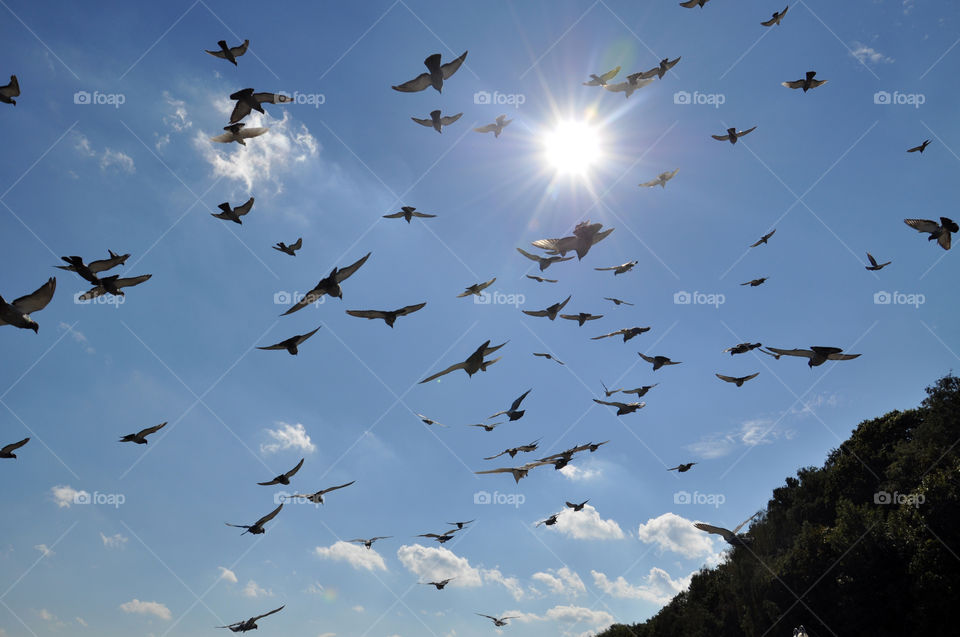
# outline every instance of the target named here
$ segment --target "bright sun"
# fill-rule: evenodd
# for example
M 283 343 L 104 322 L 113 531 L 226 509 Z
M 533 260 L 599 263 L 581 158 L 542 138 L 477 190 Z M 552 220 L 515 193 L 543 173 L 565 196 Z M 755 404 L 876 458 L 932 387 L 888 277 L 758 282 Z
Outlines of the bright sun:
M 544 140 L 545 155 L 547 160 L 559 173 L 583 176 L 599 158 L 600 152 L 597 130 L 582 122 L 572 121 L 560 122 L 555 129 L 547 134 Z

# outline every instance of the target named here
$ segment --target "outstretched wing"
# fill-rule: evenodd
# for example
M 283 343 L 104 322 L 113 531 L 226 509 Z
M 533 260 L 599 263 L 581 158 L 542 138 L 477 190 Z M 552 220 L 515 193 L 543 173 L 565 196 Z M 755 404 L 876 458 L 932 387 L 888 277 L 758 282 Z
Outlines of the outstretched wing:
M 754 130 L 755 130 L 757 126 L 754 126 L 749 129 L 742 131 L 737 132 L 737 138 L 742 137 L 750 133 Z
M 422 74 L 411 80 L 396 86 L 392 86 L 393 89 L 400 92 L 417 92 L 422 91 L 431 86 L 431 79 L 429 73 L 422 73 Z
M 804 84 L 804 80 L 798 80 L 796 81 L 782 82 L 782 86 L 793 89 L 798 89 L 802 88 Z
M 711 135 L 712 138 L 719 141 L 729 141 L 730 137 L 729 133 L 728 135 L 721 136 L 715 135 Z
M 244 204 L 233 209 L 234 213 L 238 216 L 242 216 L 249 213 L 254 203 L 254 197 L 250 197 Z
M 25 314 L 30 314 L 33 312 L 40 311 L 48 305 L 52 298 L 56 288 L 56 281 L 55 277 L 50 277 L 48 281 L 32 293 L 21 297 L 13 301 L 12 305 L 16 307 L 16 309 Z
M 455 122 L 462 117 L 463 113 L 462 112 L 452 116 L 445 116 L 440 118 L 440 122 L 442 126 L 447 126 Z
M 320 492 L 321 494 L 325 494 L 333 491 L 347 487 L 355 483 L 355 479 L 354 481 L 325 489 Z
M 467 57 L 468 51 L 465 51 L 462 55 L 448 63 L 441 65 L 440 70 L 444 79 L 450 78 L 460 67 Z
M 761 513 L 762 512 L 758 511 L 740 524 L 731 532 L 735 535 L 740 529 Z
M 620 72 L 621 68 L 620 65 L 609 71 L 600 76 L 601 81 L 605 83 L 614 77 Z
M 474 132 L 484 133 L 495 132 L 498 128 L 497 124 L 489 124 L 480 127 L 474 128 Z
M 258 620 L 278 612 L 286 606 L 284 605 L 267 613 L 251 618 L 254 622 Z
M 706 532 L 720 535 L 726 539 L 731 538 L 736 534 L 727 529 L 703 523 L 695 523 L 694 526 L 699 529 Z
M 408 315 L 413 313 L 425 307 L 426 302 L 417 304 L 403 307 L 397 311 L 397 315 Z
M 797 349 L 786 350 L 772 347 L 766 348 L 777 355 L 784 355 L 811 358 L 815 355 L 811 350 Z
M 355 317 L 371 319 L 383 319 L 387 316 L 385 312 L 376 310 L 346 310 L 346 313 Z
M 342 269 L 338 270 L 335 276 L 337 283 L 341 282 L 353 275 L 366 261 L 372 253 L 368 252 L 367 254 L 356 262 Z
M 268 132 L 269 128 L 265 127 L 256 127 L 252 128 L 245 128 L 241 130 L 239 134 L 243 138 L 250 138 L 262 135 Z
M 737 382 L 737 378 L 716 373 L 715 375 L 720 379 L 727 382 L 733 383 Z
M 230 116 L 229 123 L 232 124 L 239 122 L 251 112 L 251 106 L 246 102 L 241 100 L 236 102 L 235 106 Z
M 419 382 L 418 384 L 423 384 L 445 375 L 454 371 L 465 368 L 466 364 L 465 362 L 461 362 L 450 366 L 450 367 Z
M 18 442 L 7 445 L 0 449 L 0 453 L 6 454 L 11 452 L 25 445 L 29 442 L 30 438 L 28 437 Z
M 164 427 L 167 423 L 166 421 L 158 425 L 141 430 L 137 435 L 140 437 L 146 436 L 154 433 Z
M 920 232 L 929 233 L 933 233 L 940 229 L 940 225 L 936 221 L 925 219 L 904 219 L 904 223 Z
M 279 512 L 283 507 L 282 502 L 279 506 L 270 513 L 264 516 L 257 521 L 255 525 L 257 526 L 261 526 L 266 523 L 273 519 Z
M 9 84 L 3 87 L 0 87 L 0 93 L 8 98 L 12 97 L 16 97 L 20 95 L 20 89 L 18 80 L 15 75 L 11 75 Z
M 284 474 L 288 478 L 293 476 L 299 471 L 303 464 L 305 459 L 302 458 L 300 462 L 292 469 Z
M 138 285 L 148 280 L 152 277 L 152 274 L 147 274 L 134 277 L 120 278 L 115 280 L 114 284 L 117 288 L 130 287 Z

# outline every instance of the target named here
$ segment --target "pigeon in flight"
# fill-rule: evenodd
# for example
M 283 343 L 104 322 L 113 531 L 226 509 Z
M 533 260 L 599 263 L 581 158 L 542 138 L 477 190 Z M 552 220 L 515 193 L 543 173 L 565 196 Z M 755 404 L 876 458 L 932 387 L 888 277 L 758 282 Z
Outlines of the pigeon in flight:
M 737 536 L 738 531 L 761 512 L 757 512 L 749 518 L 736 527 L 731 531 L 727 529 L 703 523 L 695 523 L 694 526 L 699 529 L 709 533 L 721 535 L 729 544 L 736 546 L 741 545 L 745 545 L 749 543 L 749 538 Z
M 598 268 L 593 268 L 597 271 L 614 271 L 615 276 L 632 270 L 634 266 L 638 264 L 638 261 L 632 261 L 617 266 Z
M 639 356 L 649 363 L 653 363 L 653 371 L 656 371 L 665 365 L 670 365 L 681 364 L 681 362 L 675 362 L 664 356 L 657 356 L 651 357 L 638 352 Z
M 52 276 L 46 283 L 32 293 L 16 299 L 11 303 L 7 303 L 0 295 L 0 325 L 11 325 L 24 329 L 31 329 L 38 334 L 39 325 L 30 315 L 45 308 L 52 298 L 56 287 L 56 279 Z
M 230 116 L 229 124 L 235 124 L 239 122 L 254 110 L 265 114 L 262 103 L 272 103 L 277 104 L 281 103 L 292 102 L 293 98 L 285 95 L 266 92 L 255 93 L 253 88 L 246 88 L 230 95 L 228 98 L 237 102 Z
M 514 478 L 516 483 L 519 483 L 520 479 L 526 477 L 531 469 L 548 464 L 552 464 L 551 462 L 537 461 L 535 462 L 528 463 L 520 467 L 514 467 L 500 468 L 474 472 L 478 474 L 511 473 Z
M 617 306 L 621 305 L 622 304 L 632 306 L 635 304 L 628 302 L 616 298 L 610 297 L 604 297 L 604 300 L 608 300 L 612 302 Z
M 297 239 L 297 241 L 290 245 L 286 245 L 283 241 L 279 242 L 274 246 L 271 246 L 275 249 L 291 256 L 296 256 L 296 251 L 302 248 L 302 237 Z
M 476 349 L 465 361 L 452 365 L 446 369 L 423 380 L 419 384 L 426 383 L 447 374 L 462 368 L 470 377 L 479 371 L 486 371 L 487 367 L 495 363 L 499 358 L 487 361 L 483 359 L 502 347 L 506 342 L 496 346 L 490 347 L 490 340 L 487 340 Z
M 746 353 L 754 349 L 761 347 L 763 345 L 760 343 L 748 343 L 741 343 L 732 347 L 723 350 L 723 353 L 730 352 L 731 356 L 737 354 L 741 354 Z
M 676 175 L 679 169 L 674 170 L 661 173 L 658 177 L 650 181 L 639 184 L 639 187 L 654 187 L 658 185 L 665 189 L 666 183 Z
M 762 244 L 767 244 L 769 240 L 777 230 L 775 228 L 768 233 L 762 236 L 758 241 L 754 243 L 749 246 L 751 248 L 756 247 Z
M 612 402 L 602 401 L 598 399 L 593 399 L 593 401 L 599 404 L 604 405 L 617 407 L 616 415 L 623 415 L 635 412 L 644 407 L 645 407 L 645 402 L 638 402 L 626 403 L 614 401 Z
M 549 239 L 542 239 L 532 242 L 532 246 L 545 250 L 550 254 L 558 254 L 565 257 L 567 251 L 576 251 L 579 260 L 586 256 L 592 246 L 608 236 L 615 228 L 611 228 L 601 231 L 602 223 L 591 224 L 588 220 L 577 224 L 573 232 L 573 236 Z
M 446 523 L 457 527 L 457 530 L 461 530 L 467 525 L 475 521 L 475 519 L 467 521 L 450 522 Z
M 121 278 L 117 275 L 106 277 L 99 279 L 99 284 L 89 290 L 76 299 L 80 301 L 86 301 L 107 294 L 118 296 L 126 296 L 120 288 L 136 286 L 150 279 L 153 274 L 147 274 L 134 277 L 129 277 Z
M 693 8 L 697 6 L 702 7 L 710 0 L 688 0 L 685 2 L 680 2 L 679 5 L 688 8 Z
M 488 417 L 489 420 L 501 415 L 507 415 L 510 422 L 520 419 L 524 414 L 526 410 L 518 410 L 518 409 L 522 402 L 532 389 L 529 389 L 514 400 L 509 409 L 498 412 Z
M 355 480 L 351 482 L 321 490 L 312 494 L 295 494 L 288 496 L 288 499 L 297 498 L 304 498 L 315 504 L 324 504 L 324 495 L 330 492 L 350 486 L 355 483 Z
M 221 219 L 231 221 L 242 225 L 242 220 L 239 218 L 249 213 L 254 203 L 254 197 L 250 197 L 246 203 L 236 207 L 231 207 L 230 202 L 223 202 L 217 206 L 223 212 L 219 213 L 211 213 L 211 216 Z
M 448 426 L 444 424 L 429 418 L 423 415 L 424 414 L 417 413 L 416 416 L 421 419 L 423 423 L 429 426 L 436 425 L 443 427 Z
M 556 303 L 543 310 L 532 311 L 528 310 L 522 310 L 522 312 L 530 316 L 537 317 L 546 317 L 553 321 L 568 302 L 572 295 L 561 302 Z
M 688 463 L 684 463 L 672 468 L 669 468 L 668 471 L 676 470 L 680 473 L 686 472 L 690 470 L 693 465 L 698 464 L 695 462 Z
M 763 278 L 754 279 L 744 283 L 739 284 L 742 286 L 747 286 L 756 287 L 764 283 L 769 277 L 761 277 Z
M 669 58 L 665 58 L 659 62 L 658 66 L 642 73 L 636 74 L 640 79 L 646 79 L 656 77 L 660 79 L 681 60 L 681 56 L 673 60 L 669 60 Z
M 769 27 L 776 25 L 780 25 L 783 18 L 786 14 L 789 8 L 788 4 L 782 11 L 773 13 L 771 19 L 761 22 L 762 26 Z
M 480 616 L 485 617 L 493 621 L 495 627 L 501 627 L 507 625 L 509 619 L 514 619 L 517 617 L 508 617 L 498 618 L 491 616 L 478 613 L 474 613 Z
M 82 257 L 78 256 L 61 257 L 61 259 L 69 265 L 70 270 L 76 273 L 85 280 L 96 285 L 100 283 L 99 279 L 96 275 L 83 261 Z
M 264 525 L 275 517 L 280 511 L 284 505 L 282 503 L 270 513 L 264 516 L 255 522 L 254 525 L 237 525 L 229 523 L 224 523 L 228 526 L 246 529 L 243 534 L 250 533 L 255 535 L 265 533 Z
M 0 87 L 0 102 L 10 104 L 16 106 L 16 101 L 12 98 L 20 96 L 20 89 L 18 80 L 15 74 L 10 76 L 10 81 L 7 85 Z
M 410 224 L 412 217 L 425 218 L 433 218 L 438 215 L 417 212 L 415 207 L 407 206 L 402 206 L 401 211 L 383 216 L 383 218 L 403 218 Z
M 250 630 L 258 629 L 256 621 L 278 612 L 286 606 L 282 606 L 269 612 L 240 622 L 224 626 L 220 626 L 216 628 L 227 628 L 233 632 L 246 632 Z
M 456 578 L 449 578 L 436 582 L 427 582 L 422 584 L 427 585 L 431 585 L 435 586 L 437 590 L 441 590 L 450 582 Z
M 537 256 L 525 251 L 521 248 L 517 248 L 517 251 L 529 259 L 537 262 L 541 271 L 546 270 L 551 264 L 566 261 L 572 260 L 573 256 L 567 257 L 557 256 L 543 257 Z
M 452 61 L 441 65 L 441 54 L 437 53 L 431 55 L 424 60 L 424 64 L 429 71 L 422 74 L 411 80 L 396 86 L 391 86 L 394 90 L 402 92 L 417 92 L 422 91 L 431 86 L 442 93 L 443 82 L 451 77 L 460 67 L 467 57 L 468 51 L 465 51 L 461 56 Z
M 218 41 L 219 50 L 206 50 L 207 53 L 218 58 L 225 59 L 232 63 L 234 66 L 238 66 L 236 58 L 245 54 L 249 45 L 249 41 L 247 38 L 242 44 L 235 47 L 228 47 L 225 40 Z
M 354 274 L 367 260 L 371 254 L 369 251 L 366 255 L 354 263 L 342 269 L 335 267 L 327 277 L 319 281 L 315 287 L 298 302 L 280 316 L 285 316 L 297 311 L 316 301 L 325 294 L 333 297 L 342 299 L 342 292 L 340 283 Z
M 290 483 L 290 478 L 298 472 L 304 463 L 303 457 L 295 467 L 285 473 L 281 474 L 267 482 L 259 482 L 258 485 L 263 486 L 271 486 L 276 484 L 289 485 Z
M 578 512 L 582 510 L 589 501 L 589 499 L 579 503 L 572 503 L 568 501 L 564 503 L 567 507 L 571 508 L 574 512 Z
M 548 353 L 542 353 L 534 352 L 533 355 L 536 356 L 545 358 L 549 360 L 552 360 L 556 362 L 561 365 L 566 365 L 564 363 L 552 355 Z
M 525 445 L 520 446 L 507 449 L 493 456 L 482 458 L 485 460 L 490 460 L 495 459 L 503 455 L 508 454 L 511 458 L 515 457 L 518 452 L 531 452 L 537 450 L 540 439 L 534 441 Z
M 346 313 L 354 317 L 370 319 L 383 319 L 388 326 L 393 327 L 395 322 L 398 317 L 411 314 L 425 307 L 426 302 L 403 307 L 399 309 L 391 311 L 369 310 L 346 310 Z
M 30 438 L 29 437 L 20 441 L 3 446 L 0 450 L 0 458 L 7 459 L 15 459 L 17 456 L 14 451 L 25 445 L 29 442 Z
M 491 432 L 499 425 L 504 423 L 502 422 L 498 423 L 486 424 L 471 424 L 466 426 L 478 427 L 482 428 L 487 432 Z
M 625 93 L 625 98 L 629 98 L 635 90 L 646 86 L 654 81 L 651 79 L 643 79 L 638 76 L 641 74 L 634 74 L 627 77 L 626 81 L 614 84 L 604 84 L 603 88 L 610 92 L 621 92 Z
M 741 131 L 738 131 L 734 128 L 728 128 L 725 135 L 721 136 L 715 135 L 711 135 L 715 140 L 722 141 L 730 141 L 731 144 L 736 144 L 737 140 L 755 130 L 756 126 L 749 129 Z
M 886 263 L 879 264 L 873 256 L 867 251 L 867 256 L 871 265 L 864 268 L 871 271 L 879 271 L 884 267 L 892 263 L 892 261 L 884 262 Z
M 773 354 L 803 357 L 808 358 L 808 367 L 820 366 L 828 360 L 849 360 L 857 358 L 861 354 L 842 354 L 842 348 L 813 346 L 809 350 L 801 349 L 793 349 L 789 350 L 767 347 Z
M 782 82 L 782 86 L 793 89 L 803 89 L 804 93 L 811 89 L 818 87 L 826 83 L 829 80 L 819 80 L 815 79 L 816 71 L 807 71 L 804 79 L 794 81 Z
M 625 394 L 635 394 L 639 399 L 647 394 L 649 390 L 657 386 L 658 384 L 631 389 L 624 389 L 619 391 Z
M 463 293 L 457 295 L 457 299 L 471 295 L 481 296 L 482 291 L 496 281 L 496 276 L 488 281 L 471 285 L 467 287 Z
M 623 335 L 623 342 L 626 342 L 634 337 L 649 331 L 652 327 L 633 327 L 631 328 L 625 328 L 606 334 L 595 337 L 591 337 L 591 340 L 597 340 L 611 337 L 619 335 Z
M 298 346 L 300 345 L 318 331 L 323 326 L 319 326 L 312 331 L 305 334 L 294 336 L 273 345 L 262 347 L 257 347 L 257 349 L 264 350 L 286 350 L 292 355 L 298 355 Z
M 545 525 L 546 526 L 551 526 L 556 524 L 558 520 L 559 513 L 556 513 L 541 521 L 537 522 L 535 526 Z
M 608 399 L 611 395 L 613 395 L 622 391 L 621 389 L 609 390 L 603 381 L 601 379 L 601 384 L 603 387 L 605 395 Z
M 133 442 L 137 444 L 148 444 L 147 436 L 156 432 L 165 426 L 167 423 L 166 421 L 156 426 L 146 428 L 136 433 L 128 434 L 122 437 L 118 442 Z
M 922 154 L 927 146 L 931 143 L 931 140 L 927 139 L 921 145 L 911 148 L 906 151 L 909 153 L 918 152 Z
M 354 539 L 347 541 L 353 543 L 359 543 L 364 545 L 367 549 L 371 549 L 374 542 L 381 539 L 388 539 L 393 536 L 377 536 L 367 539 Z
M 256 127 L 246 128 L 244 123 L 241 122 L 229 125 L 222 129 L 228 132 L 210 138 L 211 141 L 219 143 L 228 143 L 235 142 L 241 145 L 246 145 L 245 140 L 262 135 L 268 132 L 269 128 L 265 127 Z
M 474 128 L 474 131 L 480 133 L 486 133 L 493 132 L 495 137 L 498 138 L 504 128 L 512 122 L 512 119 L 506 119 L 506 115 L 501 114 L 496 118 L 495 122 L 480 127 Z
M 745 382 L 754 378 L 758 376 L 759 372 L 743 377 L 734 377 L 723 375 L 718 373 L 714 374 L 720 379 L 727 382 L 735 383 L 737 387 L 742 387 Z
M 603 315 L 594 315 L 582 312 L 577 314 L 561 314 L 560 318 L 568 320 L 573 320 L 578 322 L 578 326 L 582 327 L 586 321 L 603 318 Z
M 539 276 L 533 275 L 526 275 L 526 277 L 541 283 L 545 282 L 550 283 L 557 283 L 559 280 L 547 279 Z
M 442 133 L 442 127 L 451 125 L 458 120 L 462 116 L 463 112 L 450 116 L 441 116 L 441 112 L 438 108 L 438 110 L 431 111 L 429 119 L 423 119 L 412 117 L 410 118 L 415 122 L 426 127 L 431 127 L 439 133 Z
M 933 220 L 921 219 L 904 219 L 904 222 L 909 226 L 920 232 L 929 233 L 928 240 L 936 240 L 944 250 L 949 250 L 951 246 L 951 234 L 960 231 L 958 224 L 946 217 L 940 217 L 940 224 Z
M 441 544 L 445 543 L 454 537 L 453 535 L 457 529 L 452 529 L 442 534 L 428 533 L 416 535 L 415 537 L 426 537 L 431 538 Z
M 94 274 L 111 269 L 116 266 L 125 264 L 126 260 L 129 258 L 130 254 L 119 255 L 108 249 L 110 257 L 107 259 L 93 261 L 86 265 L 87 269 Z M 59 269 L 67 271 L 78 272 L 77 268 L 73 264 L 64 266 L 53 266 Z M 67 259 L 62 257 L 65 261 Z
M 622 67 L 618 66 L 617 67 L 601 75 L 590 74 L 591 80 L 582 84 L 585 86 L 605 86 L 607 82 L 617 75 Z

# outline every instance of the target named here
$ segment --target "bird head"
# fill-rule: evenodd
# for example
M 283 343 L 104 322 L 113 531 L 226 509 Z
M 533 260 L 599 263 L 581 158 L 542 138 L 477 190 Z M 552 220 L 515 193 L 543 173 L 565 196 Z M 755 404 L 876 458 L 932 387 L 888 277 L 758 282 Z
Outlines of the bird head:
M 39 326 L 37 322 L 30 318 L 27 318 L 27 322 L 29 329 L 31 329 L 36 333 L 38 333 Z

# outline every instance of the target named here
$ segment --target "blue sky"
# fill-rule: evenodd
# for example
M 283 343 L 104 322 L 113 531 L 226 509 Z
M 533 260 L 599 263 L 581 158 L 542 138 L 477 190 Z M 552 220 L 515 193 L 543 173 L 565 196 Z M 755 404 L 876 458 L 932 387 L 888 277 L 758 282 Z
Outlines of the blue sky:
M 670 2 L 598 2 L 450 3 L 389 1 L 278 7 L 246 2 L 106 3 L 100 8 L 4 3 L 0 74 L 17 73 L 22 91 L 17 106 L 0 105 L 7 152 L 0 155 L 0 294 L 10 301 L 56 275 L 59 289 L 33 332 L 0 328 L 0 443 L 32 437 L 17 459 L 0 463 L 5 511 L 0 527 L 0 635 L 207 635 L 217 626 L 287 605 L 260 625 L 265 634 L 470 636 L 495 630 L 480 614 L 517 616 L 503 633 L 583 635 L 653 615 L 701 566 L 722 560 L 723 544 L 691 528 L 694 520 L 732 527 L 765 505 L 770 492 L 801 467 L 820 464 L 860 420 L 918 404 L 925 386 L 955 367 L 960 344 L 956 298 L 945 291 L 955 258 L 903 224 L 902 218 L 953 215 L 960 134 L 954 114 L 958 11 L 950 2 L 874 1 L 855 13 L 828 1 L 796 2 L 778 28 L 759 26 L 781 3 L 716 1 L 691 11 Z M 120 303 L 76 304 L 83 280 L 52 268 L 63 254 L 102 259 L 108 249 L 131 255 L 121 275 L 154 274 Z M 616 230 L 584 258 L 550 266 L 551 285 L 524 278 L 536 268 L 515 251 L 540 238 L 565 236 L 584 218 Z M 595 129 L 602 155 L 584 176 L 557 175 L 543 154 L 543 138 L 563 120 L 587 122 Z M 229 93 L 250 87 L 302 96 L 245 121 L 272 129 L 243 148 L 211 144 L 230 114 Z M 540 449 L 517 464 L 588 441 L 611 441 L 563 471 L 538 468 L 516 486 L 509 476 L 472 473 L 509 464 L 481 458 L 540 438 Z M 343 287 L 345 295 L 281 318 L 282 299 L 369 252 L 372 257 Z M 748 339 L 776 347 L 839 346 L 862 357 L 809 369 L 803 360 L 721 352 Z M 468 49 L 468 59 L 442 90 L 402 95 L 389 88 L 424 71 L 421 60 L 435 51 L 450 59 Z M 619 64 L 619 79 L 679 55 L 674 71 L 628 98 L 580 83 Z M 270 511 L 281 491 L 312 491 L 352 481 L 323 505 L 289 503 L 261 537 L 244 536 L 222 523 L 250 523 Z M 458 371 L 426 386 L 416 382 L 465 357 L 486 340 L 507 343 L 496 366 L 471 378 Z M 619 417 L 590 399 L 602 396 L 601 380 L 612 388 L 656 384 L 639 413 Z M 531 387 L 524 418 L 487 433 L 472 427 Z M 345 309 L 391 309 L 425 301 L 427 307 L 390 327 L 345 315 Z M 605 315 L 585 326 L 524 316 L 571 295 L 567 310 Z M 237 67 L 202 53 L 221 40 L 252 43 Z M 436 108 L 465 115 L 439 135 L 410 121 Z M 236 205 L 257 198 L 242 227 L 209 217 L 224 200 Z M 323 325 L 298 355 L 254 350 Z M 415 536 L 475 518 L 477 522 L 443 546 Z M 497 276 L 490 304 L 456 297 L 465 286 Z M 829 84 L 805 94 L 779 86 L 812 69 Z M 119 445 L 118 436 L 168 420 L 147 446 Z M 403 204 L 439 216 L 410 223 L 380 218 Z M 503 112 L 514 120 L 499 139 L 471 132 Z M 653 328 L 629 342 L 588 338 L 635 324 Z M 586 511 L 562 514 L 556 527 L 533 526 L 571 501 L 590 498 Z M 256 486 L 291 467 L 306 457 L 290 488 Z M 652 372 L 636 352 L 667 355 L 684 363 Z M 757 125 L 734 147 L 709 135 Z M 676 167 L 680 171 L 665 189 L 636 186 Z M 740 389 L 717 380 L 715 373 L 760 376 Z M 304 246 L 294 259 L 270 248 L 299 237 Z M 867 250 L 892 266 L 874 274 L 863 269 Z M 340 541 L 390 534 L 370 551 Z M 637 268 L 620 276 L 593 270 L 633 260 Z M 722 304 L 675 303 L 682 291 Z M 444 592 L 416 583 L 456 576 Z M 682 476 L 664 469 L 690 460 L 700 463 Z M 903 152 L 926 138 L 934 141 L 922 156 Z M 769 246 L 746 247 L 775 226 Z M 476 103 L 482 90 L 509 103 Z M 770 280 L 756 289 L 738 284 L 764 275 Z M 428 429 L 416 412 L 448 425 Z M 550 351 L 567 365 L 531 356 Z M 636 303 L 614 308 L 606 295 Z

